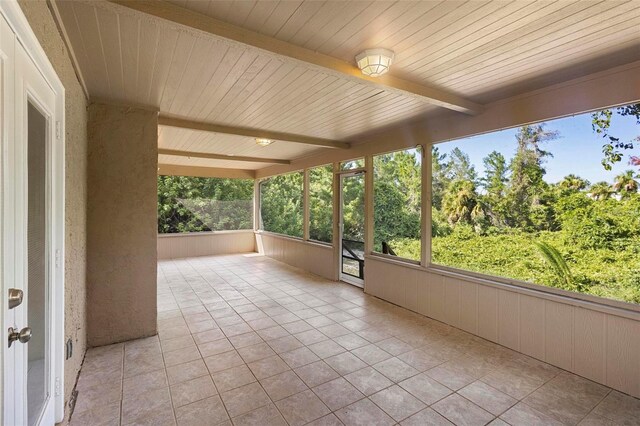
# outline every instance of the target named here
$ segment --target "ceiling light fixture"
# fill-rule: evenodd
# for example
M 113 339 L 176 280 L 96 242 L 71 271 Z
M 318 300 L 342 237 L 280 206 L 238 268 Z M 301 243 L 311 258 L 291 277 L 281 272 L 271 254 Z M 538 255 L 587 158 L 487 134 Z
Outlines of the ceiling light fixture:
M 263 146 L 267 146 L 271 145 L 271 144 L 276 141 L 270 139 L 264 138 L 256 138 L 255 140 L 257 145 Z
M 356 55 L 355 59 L 358 66 L 364 75 L 375 77 L 385 74 L 389 70 L 394 58 L 394 52 L 390 50 L 382 48 L 377 48 L 375 49 L 368 49 Z

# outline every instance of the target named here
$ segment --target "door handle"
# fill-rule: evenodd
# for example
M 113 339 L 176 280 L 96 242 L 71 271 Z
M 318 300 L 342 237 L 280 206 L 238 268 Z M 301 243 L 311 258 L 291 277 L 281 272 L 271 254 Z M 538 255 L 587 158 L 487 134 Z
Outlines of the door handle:
M 28 327 L 24 327 L 22 330 L 18 331 L 11 327 L 8 330 L 9 335 L 8 338 L 8 347 L 10 348 L 15 341 L 19 341 L 21 343 L 27 343 L 31 339 L 32 335 L 32 330 Z
M 8 291 L 9 294 L 8 299 L 8 305 L 9 309 L 12 309 L 18 306 L 22 303 L 23 299 L 23 291 L 19 289 L 14 288 L 10 288 Z

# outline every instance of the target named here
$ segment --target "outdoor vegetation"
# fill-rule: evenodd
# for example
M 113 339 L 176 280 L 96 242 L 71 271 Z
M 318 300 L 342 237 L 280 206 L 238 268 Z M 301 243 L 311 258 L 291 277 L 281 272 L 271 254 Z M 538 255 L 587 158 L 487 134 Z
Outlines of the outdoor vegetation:
M 158 176 L 158 233 L 175 233 L 249 229 L 253 229 L 253 180 L 249 179 L 206 178 L 178 176 Z
M 549 183 L 544 179 L 546 172 L 545 163 L 553 156 L 554 146 L 563 142 L 561 134 L 553 129 L 554 122 L 520 127 L 515 135 L 512 152 L 492 152 L 483 159 L 483 174 L 479 175 L 467 154 L 456 147 L 444 155 L 436 145 L 432 152 L 432 263 L 540 284 L 640 304 L 640 206 L 638 157 L 624 155 L 634 148 L 634 140 L 624 141 L 610 133 L 613 117 L 634 118 L 636 126 L 640 123 L 639 104 L 592 114 L 593 131 L 604 137 L 603 158 L 598 166 L 610 171 L 616 163 L 627 162 L 630 169 L 611 176 L 613 180 L 590 183 L 576 174 L 569 173 L 558 182 Z M 406 239 L 395 249 L 400 254 L 408 257 L 419 254 L 419 241 Z M 578 171 L 597 159 L 580 157 L 580 146 L 575 146 L 575 162 L 570 171 Z
M 303 174 L 301 171 L 282 175 L 274 176 L 260 183 L 260 213 L 261 229 L 271 232 L 303 238 L 303 217 L 304 213 L 303 200 Z
M 332 243 L 333 227 L 333 167 L 330 165 L 309 169 L 309 239 L 328 243 Z
M 374 251 L 379 253 L 392 254 L 413 260 L 419 261 L 421 257 L 421 172 L 422 157 L 421 149 L 410 149 L 381 155 L 374 157 L 373 163 L 374 171 Z

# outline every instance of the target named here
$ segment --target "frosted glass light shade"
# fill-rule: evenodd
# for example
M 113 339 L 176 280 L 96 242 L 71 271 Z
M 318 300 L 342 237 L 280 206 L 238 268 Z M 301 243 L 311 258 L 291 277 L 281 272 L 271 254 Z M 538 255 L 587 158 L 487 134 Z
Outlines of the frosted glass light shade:
M 365 75 L 373 77 L 377 77 L 387 73 L 394 59 L 394 52 L 390 50 L 381 48 L 369 49 L 358 54 L 355 59 L 358 66 Z
M 267 146 L 273 143 L 275 141 L 270 139 L 264 138 L 256 138 L 256 144 L 260 145 L 261 146 Z

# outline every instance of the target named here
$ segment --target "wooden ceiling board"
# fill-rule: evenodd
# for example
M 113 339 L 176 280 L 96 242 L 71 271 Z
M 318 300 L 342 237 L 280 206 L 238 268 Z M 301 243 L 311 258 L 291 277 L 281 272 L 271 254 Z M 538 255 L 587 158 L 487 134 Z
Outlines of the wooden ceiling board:
M 400 51 L 396 64 L 402 72 L 409 75 L 415 70 L 421 69 L 426 66 L 430 67 L 440 56 L 456 52 L 456 55 L 473 49 L 481 44 L 478 40 L 492 41 L 491 36 L 496 36 L 497 32 L 504 32 L 509 25 L 516 26 L 518 22 L 536 12 L 542 13 L 542 8 L 530 3 L 514 1 L 509 3 L 488 5 L 474 10 L 474 20 L 467 23 L 463 26 L 457 25 L 456 21 L 442 20 L 443 25 L 439 31 L 430 34 L 418 41 L 411 43 L 404 49 Z
M 533 15 L 537 19 L 523 20 L 523 25 L 504 34 L 494 35 L 485 43 L 466 52 L 453 51 L 440 58 L 435 58 L 429 62 L 427 70 L 419 71 L 421 78 L 433 78 L 437 85 L 441 83 L 440 78 L 448 79 L 453 74 L 472 73 L 475 69 L 490 64 L 496 71 L 502 64 L 501 60 L 510 58 L 515 55 L 526 50 L 528 44 L 546 35 L 554 38 L 556 31 L 562 31 L 568 24 L 567 20 L 581 19 L 588 19 L 597 9 L 589 10 L 597 5 L 588 2 L 569 3 L 559 2 L 562 7 L 558 10 L 553 10 L 543 16 Z M 550 47 L 556 45 L 551 43 L 552 39 L 547 38 Z M 543 56 L 535 59 L 544 60 Z
M 265 34 L 283 40 L 290 42 L 295 35 L 302 27 L 306 25 L 310 18 L 324 8 L 329 8 L 333 6 L 325 2 L 319 1 L 312 2 L 306 1 L 307 2 L 302 2 L 280 27 L 275 30 L 269 27 L 262 27 Z M 334 12 L 338 12 L 340 10 L 334 7 Z
M 549 67 L 558 67 L 558 58 L 572 54 L 581 62 L 588 62 L 602 53 L 600 46 L 608 44 L 611 51 L 618 50 L 619 44 L 629 42 L 637 44 L 640 36 L 640 9 L 629 9 L 617 7 L 602 13 L 604 21 L 587 19 L 571 26 L 560 28 L 544 37 L 528 43 L 523 43 L 523 47 L 514 54 L 513 49 L 509 49 L 510 55 L 506 52 L 491 57 L 476 66 L 470 68 L 468 73 L 457 72 L 453 73 L 442 72 L 443 78 L 439 83 L 445 85 L 454 85 L 462 90 L 469 90 L 464 84 L 470 82 L 475 85 L 483 83 L 481 78 L 488 75 L 493 74 L 495 79 L 495 68 L 491 62 L 498 62 L 504 65 L 504 72 L 500 77 L 505 79 L 519 72 L 522 80 L 528 77 L 525 73 L 534 73 L 536 68 Z M 580 38 L 580 28 L 587 25 L 591 33 Z M 554 46 L 550 47 L 548 41 L 551 36 L 554 40 Z M 616 27 L 615 34 L 610 31 L 611 25 Z M 514 70 L 514 64 L 519 64 L 523 66 Z M 544 61 L 536 60 L 544 56 Z
M 543 1 L 514 0 L 344 1 L 238 1 L 176 0 L 171 3 L 240 27 L 353 63 L 354 55 L 365 48 L 386 47 L 395 50 L 396 58 L 390 74 L 403 79 L 440 88 L 484 104 L 640 59 L 640 1 L 573 0 Z M 193 120 L 231 126 L 256 128 L 336 140 L 356 140 L 381 128 L 436 113 L 439 107 L 413 97 L 349 79 L 315 66 L 308 66 L 276 54 L 233 42 L 104 1 L 58 1 L 58 9 L 91 97 L 158 107 L 161 112 Z M 251 138 L 225 137 L 205 132 L 160 128 L 161 146 L 173 149 L 290 159 L 309 155 L 321 148 L 300 144 L 283 143 L 273 148 L 278 155 L 259 150 Z M 238 165 L 229 160 L 224 166 L 254 170 L 264 164 Z M 172 155 L 166 161 L 177 161 Z

